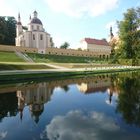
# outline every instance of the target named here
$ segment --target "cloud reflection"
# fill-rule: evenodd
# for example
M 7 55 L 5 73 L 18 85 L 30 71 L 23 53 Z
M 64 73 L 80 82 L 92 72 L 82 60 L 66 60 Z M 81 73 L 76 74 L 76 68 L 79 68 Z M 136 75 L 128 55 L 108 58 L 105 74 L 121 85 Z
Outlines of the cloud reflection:
M 4 132 L 0 132 L 0 140 L 5 138 L 7 135 L 7 131 L 2 131 Z
M 107 137 L 107 135 L 110 136 L 110 133 L 114 132 L 119 131 L 119 126 L 116 125 L 113 118 L 110 117 L 105 115 L 105 114 L 97 112 L 91 112 L 87 115 L 82 112 L 83 111 L 75 110 L 77 111 L 72 111 L 68 112 L 65 116 L 57 116 L 53 118 L 49 125 L 47 125 L 43 133 L 40 135 L 41 139 L 43 139 L 47 138 L 50 140 L 88 140 L 92 139 L 96 140 L 97 139 L 99 140 L 100 138 L 103 139 L 103 137 Z

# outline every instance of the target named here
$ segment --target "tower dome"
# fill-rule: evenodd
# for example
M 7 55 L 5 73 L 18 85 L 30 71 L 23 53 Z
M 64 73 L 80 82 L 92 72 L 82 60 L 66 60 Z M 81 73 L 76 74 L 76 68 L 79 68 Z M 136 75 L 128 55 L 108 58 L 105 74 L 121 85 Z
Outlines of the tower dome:
M 41 20 L 37 18 L 38 13 L 36 12 L 38 11 L 34 11 L 33 14 L 33 18 L 32 18 L 30 23 L 33 24 L 38 24 L 42 25 L 42 24 Z

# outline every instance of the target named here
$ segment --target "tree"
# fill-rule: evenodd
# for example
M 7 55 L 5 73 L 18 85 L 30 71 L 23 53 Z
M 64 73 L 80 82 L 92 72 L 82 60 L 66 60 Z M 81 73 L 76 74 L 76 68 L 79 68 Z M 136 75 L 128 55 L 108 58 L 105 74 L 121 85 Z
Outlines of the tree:
M 123 20 L 118 22 L 119 34 L 119 46 L 117 52 L 116 52 L 119 57 L 120 58 L 131 59 L 135 60 L 134 61 L 140 57 L 139 55 L 140 53 L 140 36 L 139 38 L 140 34 L 140 7 L 136 9 L 132 8 L 133 9 L 128 9 L 126 13 L 124 13 L 124 18 Z
M 16 21 L 14 17 L 0 17 L 0 44 L 10 45 L 14 45 L 15 44 L 16 30 Z
M 3 44 L 6 37 L 6 30 L 7 32 L 6 22 L 4 17 L 0 17 L 0 44 Z
M 54 47 L 54 43 L 52 37 L 50 39 L 51 47 Z
M 68 42 L 63 42 L 65 43 L 61 45 L 60 48 L 65 49 L 66 49 L 70 46 Z

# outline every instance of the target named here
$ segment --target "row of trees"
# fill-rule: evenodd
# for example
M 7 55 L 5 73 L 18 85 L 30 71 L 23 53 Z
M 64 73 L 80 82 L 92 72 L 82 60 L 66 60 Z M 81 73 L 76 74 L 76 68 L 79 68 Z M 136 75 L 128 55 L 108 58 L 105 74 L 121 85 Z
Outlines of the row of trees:
M 15 45 L 16 30 L 16 21 L 14 17 L 4 17 L 0 16 L 0 44 L 9 45 Z
M 112 48 L 114 48 L 114 45 L 117 45 L 117 49 L 115 50 L 113 50 L 113 55 L 115 55 L 115 58 L 120 59 L 118 58 L 128 59 L 132 59 L 132 63 L 135 65 L 136 62 L 139 58 L 140 60 L 140 7 L 139 7 L 135 9 L 134 8 L 128 9 L 126 13 L 124 13 L 124 17 L 122 21 L 118 21 L 118 25 L 119 33 L 118 31 L 119 40 L 117 44 L 114 43 L 112 44 Z

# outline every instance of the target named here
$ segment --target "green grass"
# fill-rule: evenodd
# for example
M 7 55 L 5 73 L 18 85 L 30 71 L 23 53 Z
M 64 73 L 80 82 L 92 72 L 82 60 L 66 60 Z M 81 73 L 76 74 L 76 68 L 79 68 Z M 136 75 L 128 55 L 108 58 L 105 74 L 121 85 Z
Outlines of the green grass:
M 100 58 L 87 57 L 71 56 L 66 56 L 56 55 L 40 54 L 34 54 L 28 53 L 28 56 L 32 58 L 35 62 L 39 62 L 52 63 L 89 63 L 91 61 L 95 63 L 100 63 L 98 64 L 104 63 L 108 63 L 107 60 L 103 59 L 105 60 L 98 59 Z
M 0 52 L 0 62 L 26 62 L 24 60 L 20 58 L 13 52 Z
M 0 68 L 1 72 L 3 70 L 26 70 L 33 69 L 31 70 L 38 69 L 50 69 L 53 68 L 45 65 L 43 65 L 39 64 L 41 65 L 35 64 L 0 64 Z

